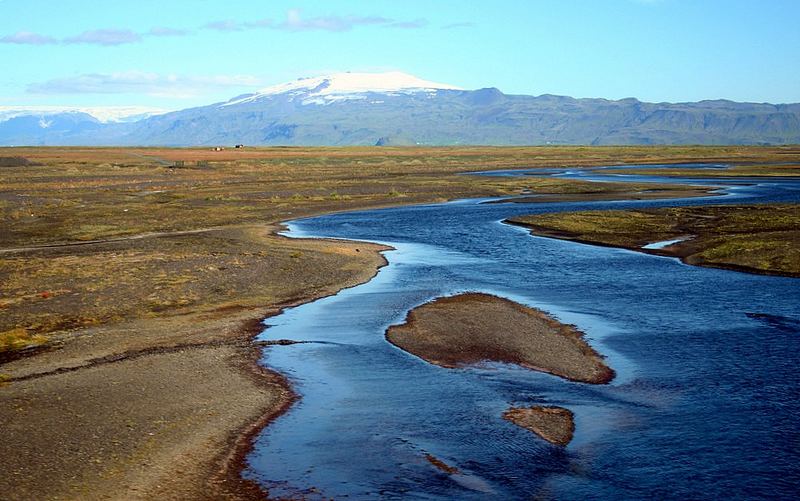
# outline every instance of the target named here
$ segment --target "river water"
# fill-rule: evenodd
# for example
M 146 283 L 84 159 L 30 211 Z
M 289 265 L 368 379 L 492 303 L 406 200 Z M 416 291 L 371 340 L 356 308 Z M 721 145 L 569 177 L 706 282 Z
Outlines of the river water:
M 495 499 L 792 498 L 800 486 L 800 359 L 800 279 L 764 276 L 688 266 L 670 258 L 531 236 L 526 230 L 500 222 L 516 215 L 572 210 L 800 200 L 800 182 L 792 180 L 690 179 L 693 184 L 724 186 L 725 197 L 684 200 L 586 203 L 488 204 L 476 200 L 328 215 L 289 223 L 289 236 L 358 239 L 387 243 L 396 249 L 385 253 L 389 262 L 372 281 L 270 318 L 260 339 L 291 339 L 308 343 L 265 348 L 263 364 L 288 376 L 302 399 L 258 436 L 244 473 L 278 497 L 378 499 Z M 402 322 L 409 310 L 434 298 L 466 291 L 490 292 L 546 311 L 564 322 L 577 325 L 618 374 L 608 386 L 573 383 L 554 376 L 500 364 L 456 370 L 435 367 L 387 343 L 384 337 L 387 326 Z M 567 448 L 556 447 L 500 418 L 508 406 L 559 405 L 575 412 L 576 435 Z M 564 170 L 551 170 L 550 175 L 599 180 L 666 181 L 654 176 L 610 176 L 599 171 Z M 425 458 L 429 454 L 458 470 L 458 474 L 442 471 Z

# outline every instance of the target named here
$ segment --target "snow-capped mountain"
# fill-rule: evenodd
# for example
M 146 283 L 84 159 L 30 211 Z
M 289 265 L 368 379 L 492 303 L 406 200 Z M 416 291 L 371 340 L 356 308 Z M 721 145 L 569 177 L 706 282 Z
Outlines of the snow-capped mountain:
M 16 117 L 31 116 L 45 117 L 67 113 L 82 113 L 90 116 L 103 123 L 133 122 L 167 112 L 167 110 L 152 107 L 134 106 L 79 107 L 73 106 L 52 106 L 34 105 L 32 106 L 0 106 L 0 122 L 6 121 Z
M 103 122 L 85 110 L 53 115 L 26 115 L 0 121 L 0 144 L 95 145 L 161 145 L 174 146 L 242 144 L 251 145 L 440 145 L 465 144 L 522 145 L 559 144 L 800 144 L 800 104 L 739 103 L 721 100 L 692 103 L 647 103 L 636 100 L 577 99 L 551 95 L 507 95 L 495 88 L 464 90 L 452 85 L 428 81 L 400 72 L 380 73 L 343 73 L 303 79 L 273 86 L 223 102 L 153 116 L 131 123 Z
M 341 100 L 364 99 L 371 93 L 396 94 L 425 92 L 434 93 L 439 90 L 463 90 L 455 86 L 423 80 L 412 75 L 400 72 L 370 73 L 355 73 L 347 72 L 317 77 L 303 78 L 290 82 L 267 87 L 252 94 L 236 97 L 220 106 L 230 106 L 257 101 L 279 95 L 287 95 L 293 100 L 299 98 L 302 104 L 327 104 Z
M 108 144 L 112 137 L 116 138 L 125 133 L 128 125 L 166 112 L 166 110 L 150 107 L 132 106 L 81 107 L 67 106 L 0 106 L 0 145 L 11 145 Z
M 129 129 L 126 127 L 138 121 L 163 113 L 164 110 L 149 107 L 131 106 L 96 107 L 19 106 L 0 106 L 0 144 L 7 145 L 108 144 L 114 137 L 114 142 Z

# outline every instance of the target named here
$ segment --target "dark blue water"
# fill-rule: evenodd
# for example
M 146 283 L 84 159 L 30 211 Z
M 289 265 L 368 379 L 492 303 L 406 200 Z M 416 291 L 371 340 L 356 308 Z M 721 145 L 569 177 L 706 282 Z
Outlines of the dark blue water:
M 799 201 L 800 187 L 794 180 L 760 180 L 755 184 L 734 187 L 726 197 L 677 201 L 522 204 L 483 204 L 476 200 L 331 215 L 290 223 L 290 234 L 370 240 L 388 243 L 397 249 L 385 254 L 390 263 L 371 282 L 273 317 L 261 338 L 303 340 L 311 343 L 266 348 L 263 363 L 287 375 L 303 398 L 259 436 L 245 475 L 258 481 L 274 496 L 354 498 L 488 499 L 794 498 L 800 484 L 800 372 L 800 279 L 772 277 L 687 266 L 673 259 L 531 236 L 524 230 L 499 222 L 514 215 L 570 210 L 711 203 Z M 490 292 L 542 309 L 582 329 L 619 375 L 611 384 L 600 386 L 569 382 L 550 375 L 503 365 L 454 370 L 435 367 L 392 346 L 383 339 L 386 327 L 402 321 L 409 310 L 436 297 L 465 291 Z M 558 448 L 500 418 L 509 405 L 555 404 L 571 409 L 576 415 L 576 437 L 567 448 Z M 426 460 L 428 453 L 461 471 L 447 475 Z

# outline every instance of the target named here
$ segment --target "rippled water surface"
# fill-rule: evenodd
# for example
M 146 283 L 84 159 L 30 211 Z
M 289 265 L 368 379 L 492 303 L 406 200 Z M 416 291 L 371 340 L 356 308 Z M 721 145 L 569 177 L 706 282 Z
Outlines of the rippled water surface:
M 389 263 L 371 282 L 270 318 L 262 339 L 292 339 L 309 343 L 265 348 L 263 364 L 289 376 L 302 400 L 259 435 L 245 475 L 258 481 L 275 496 L 447 499 L 522 498 L 586 499 L 794 497 L 800 484 L 800 420 L 798 356 L 800 345 L 800 279 L 773 277 L 687 266 L 674 259 L 530 236 L 526 230 L 500 223 L 509 216 L 556 211 L 707 203 L 799 201 L 800 187 L 792 180 L 729 181 L 692 179 L 693 184 L 736 185 L 725 197 L 676 201 L 521 204 L 483 204 L 476 200 L 330 215 L 291 223 L 289 235 L 360 239 L 388 243 L 397 249 L 386 253 Z M 401 322 L 409 310 L 436 297 L 464 291 L 490 292 L 542 309 L 582 329 L 619 375 L 610 385 L 596 386 L 570 382 L 548 375 L 502 365 L 456 370 L 435 367 L 390 345 L 383 337 L 387 326 Z M 576 415 L 576 437 L 567 448 L 555 447 L 500 418 L 509 405 L 555 404 L 571 409 Z M 553 175 L 621 180 L 601 173 L 556 171 Z M 425 458 L 429 454 L 460 471 L 454 475 L 443 472 Z M 662 181 L 655 177 L 624 176 L 631 181 Z

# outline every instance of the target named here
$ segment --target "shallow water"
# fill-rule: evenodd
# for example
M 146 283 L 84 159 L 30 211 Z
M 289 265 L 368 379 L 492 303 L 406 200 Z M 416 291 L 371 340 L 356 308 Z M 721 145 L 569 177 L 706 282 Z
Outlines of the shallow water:
M 671 245 L 689 240 L 692 237 L 682 237 L 680 238 L 674 239 L 655 242 L 644 245 L 640 248 L 650 250 L 659 250 L 671 246 Z
M 329 215 L 289 223 L 290 236 L 321 236 L 379 241 L 396 247 L 385 254 L 389 262 L 371 282 L 270 318 L 262 339 L 293 339 L 310 343 L 265 348 L 263 364 L 289 376 L 302 400 L 259 435 L 245 474 L 279 496 L 446 499 L 523 498 L 643 498 L 794 497 L 800 482 L 800 406 L 797 399 L 800 338 L 800 279 L 763 276 L 688 266 L 670 258 L 530 236 L 526 230 L 499 222 L 510 216 L 553 211 L 737 202 L 798 201 L 800 188 L 795 180 L 763 180 L 729 189 L 727 197 L 670 201 L 521 204 L 482 204 L 480 200 Z M 619 374 L 610 385 L 597 386 L 571 382 L 549 375 L 498 364 L 454 371 L 433 366 L 390 345 L 383 337 L 387 326 L 402 322 L 409 310 L 436 297 L 466 291 L 490 292 L 541 309 L 579 327 Z M 576 415 L 576 437 L 566 449 L 555 447 L 500 418 L 509 405 L 555 404 L 571 409 Z M 427 453 L 460 470 L 453 476 L 438 469 L 425 458 Z M 603 174 L 556 171 L 554 175 L 599 176 Z M 727 184 L 718 180 L 691 180 L 696 184 Z

